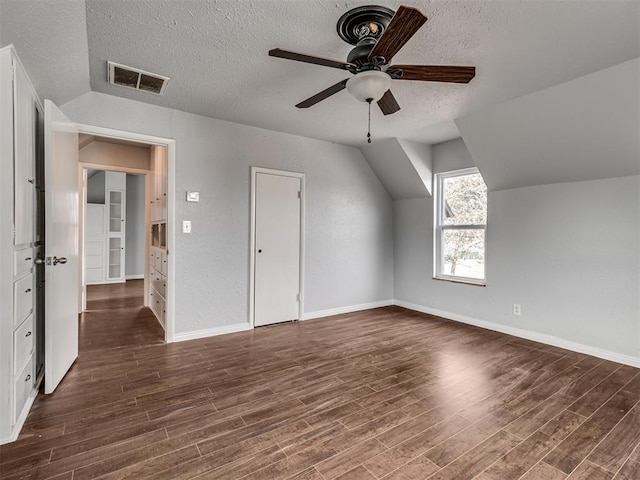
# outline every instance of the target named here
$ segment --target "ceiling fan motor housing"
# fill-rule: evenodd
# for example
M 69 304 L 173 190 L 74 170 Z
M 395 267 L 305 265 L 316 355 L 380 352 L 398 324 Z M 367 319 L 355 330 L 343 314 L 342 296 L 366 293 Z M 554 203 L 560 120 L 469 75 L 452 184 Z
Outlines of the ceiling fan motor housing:
M 361 40 L 358 43 L 349 53 L 347 57 L 347 62 L 355 65 L 361 67 L 370 62 L 368 58 L 369 54 L 377 42 L 376 38 L 366 37 Z
M 371 70 L 380 70 L 378 65 L 382 62 L 371 62 L 368 57 L 373 48 L 388 26 L 395 13 L 394 11 L 386 7 L 371 5 L 354 8 L 348 11 L 339 18 L 337 25 L 337 30 L 340 37 L 346 42 L 356 46 L 348 53 L 347 62 L 359 66 L 358 71 Z

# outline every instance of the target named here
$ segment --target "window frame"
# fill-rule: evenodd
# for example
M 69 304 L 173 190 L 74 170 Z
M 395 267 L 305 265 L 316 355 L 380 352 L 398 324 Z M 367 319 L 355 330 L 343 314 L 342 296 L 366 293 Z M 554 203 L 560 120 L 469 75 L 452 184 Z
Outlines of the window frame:
M 434 174 L 434 226 L 433 230 L 434 238 L 434 246 L 433 279 L 438 280 L 442 280 L 479 286 L 486 286 L 487 272 L 487 227 L 488 217 L 484 224 L 471 224 L 449 225 L 444 225 L 445 213 L 445 208 L 443 191 L 444 183 L 446 179 L 476 174 L 480 174 L 478 168 L 474 167 L 454 170 Z M 447 230 L 484 230 L 484 278 L 481 279 L 456 275 L 449 275 L 444 273 L 443 243 L 444 233 Z M 487 214 L 488 212 L 488 198 L 487 200 Z

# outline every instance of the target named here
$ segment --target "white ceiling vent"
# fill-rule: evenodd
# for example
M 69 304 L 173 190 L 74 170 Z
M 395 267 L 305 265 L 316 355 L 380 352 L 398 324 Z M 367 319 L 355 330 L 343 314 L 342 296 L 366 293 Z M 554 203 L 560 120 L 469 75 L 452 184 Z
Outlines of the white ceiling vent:
M 159 95 L 165 94 L 166 87 L 170 79 L 167 77 L 148 72 L 142 70 L 108 61 L 108 83 L 134 89 Z

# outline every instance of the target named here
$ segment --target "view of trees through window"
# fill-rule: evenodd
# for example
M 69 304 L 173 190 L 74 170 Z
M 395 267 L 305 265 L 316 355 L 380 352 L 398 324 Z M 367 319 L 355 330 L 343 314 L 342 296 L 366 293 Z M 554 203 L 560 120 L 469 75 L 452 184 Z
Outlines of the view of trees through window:
M 443 214 L 441 228 L 442 234 L 441 238 L 442 274 L 484 280 L 485 231 L 487 212 L 487 191 L 485 183 L 479 173 L 454 176 L 443 178 L 442 185 Z

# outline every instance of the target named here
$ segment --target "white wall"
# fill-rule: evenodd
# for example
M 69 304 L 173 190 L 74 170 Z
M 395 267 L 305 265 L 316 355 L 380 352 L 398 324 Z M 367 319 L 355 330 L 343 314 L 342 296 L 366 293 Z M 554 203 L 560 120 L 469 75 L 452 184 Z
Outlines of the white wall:
M 437 310 L 462 319 L 491 323 L 503 330 L 518 329 L 530 336 L 559 344 L 569 342 L 623 356 L 621 360 L 640 359 L 640 276 L 640 176 L 519 188 L 488 193 L 487 286 L 483 287 L 433 280 L 433 203 L 431 198 L 395 201 L 394 206 L 395 299 L 432 311 Z M 434 171 L 471 166 L 470 159 L 460 148 L 464 144 L 448 142 L 433 149 Z M 513 303 L 522 304 L 522 317 L 512 316 Z M 463 153 L 455 162 L 456 150 Z
M 76 122 L 176 139 L 176 231 L 182 220 L 193 220 L 193 233 L 189 235 L 178 233 L 174 250 L 176 266 L 176 332 L 180 333 L 243 323 L 248 322 L 249 260 L 250 165 L 302 172 L 306 174 L 306 190 L 305 313 L 387 300 L 393 297 L 393 228 L 391 200 L 358 149 L 208 118 L 92 92 L 62 106 L 63 111 Z M 200 203 L 184 202 L 186 190 L 200 191 Z
M 143 277 L 145 269 L 145 175 L 140 175 L 126 174 L 126 210 L 125 271 L 125 277 L 138 276 Z

